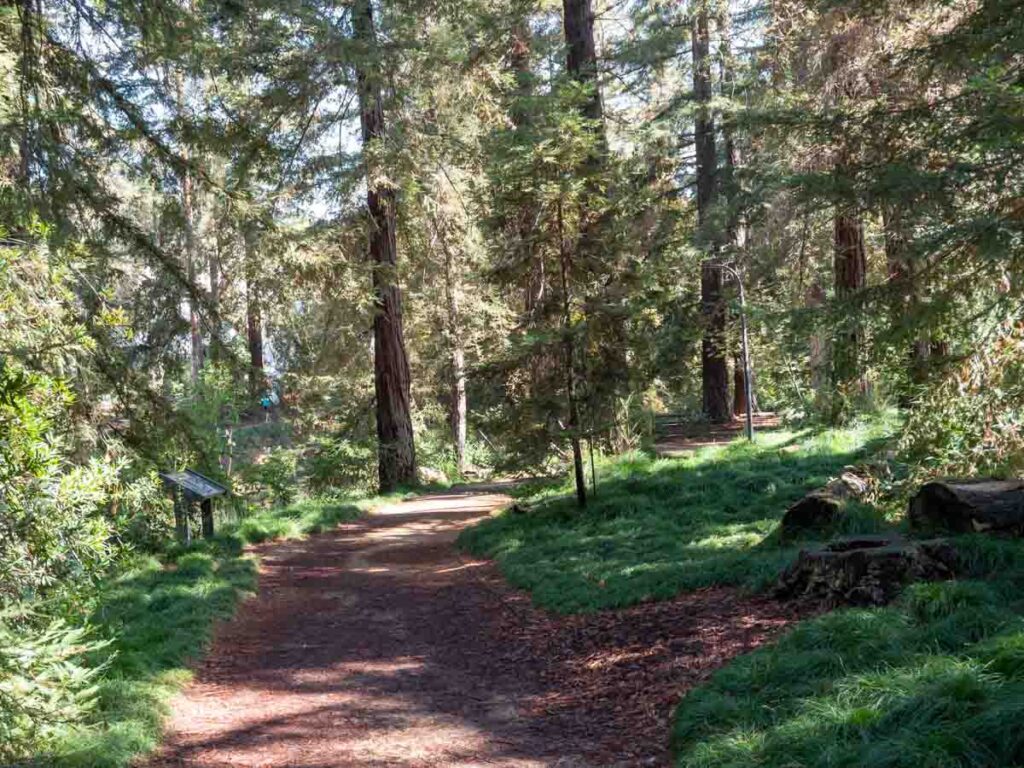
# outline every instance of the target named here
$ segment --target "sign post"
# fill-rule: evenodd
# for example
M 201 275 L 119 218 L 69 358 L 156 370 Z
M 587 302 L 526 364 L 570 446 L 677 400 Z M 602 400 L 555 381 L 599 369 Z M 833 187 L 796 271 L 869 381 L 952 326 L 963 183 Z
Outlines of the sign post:
M 179 540 L 187 545 L 191 540 L 191 533 L 189 523 L 189 513 L 193 504 L 198 503 L 201 509 L 201 530 L 204 538 L 211 538 L 214 534 L 213 498 L 230 493 L 226 487 L 192 469 L 175 473 L 159 473 L 165 484 L 171 490 L 174 498 L 176 536 Z

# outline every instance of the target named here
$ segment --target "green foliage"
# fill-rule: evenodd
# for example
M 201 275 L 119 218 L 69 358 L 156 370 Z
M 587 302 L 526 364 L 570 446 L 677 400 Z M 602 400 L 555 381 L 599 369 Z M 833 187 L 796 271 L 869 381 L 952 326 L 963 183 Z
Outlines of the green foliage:
M 95 680 L 107 671 L 105 663 L 92 664 L 89 659 L 108 652 L 108 643 L 92 639 L 90 627 L 70 627 L 63 619 L 9 614 L 0 618 L 0 762 L 10 764 L 28 756 L 35 750 L 49 746 L 67 729 L 83 725 L 94 713 L 98 692 Z
M 1024 644 L 1024 607 L 1014 598 L 1023 573 L 1017 542 L 1003 542 L 1004 555 L 1014 551 L 1017 564 L 1008 571 L 1004 557 L 979 558 L 977 574 L 987 580 L 913 585 L 893 607 L 870 610 L 841 610 L 803 623 L 775 644 L 736 660 L 680 702 L 673 737 L 678 766 L 689 768 L 762 765 L 768 768 L 804 768 L 845 765 L 1003 768 L 1024 761 L 1024 746 L 1015 724 L 1024 692 L 1021 661 Z M 968 536 L 957 544 L 970 550 L 977 542 Z
M 907 421 L 901 439 L 901 448 L 916 467 L 918 475 L 993 475 L 1018 476 L 1024 467 L 1024 434 L 1019 427 L 1024 421 L 1024 327 L 1010 325 L 1002 328 L 993 342 L 966 358 L 923 395 Z
M 504 573 L 514 585 L 529 590 L 538 604 L 562 612 L 586 611 L 672 597 L 681 591 L 716 584 L 737 584 L 757 589 L 771 580 L 796 552 L 800 543 L 782 543 L 773 535 L 783 511 L 806 492 L 822 485 L 844 466 L 862 457 L 893 428 L 891 423 L 877 422 L 842 431 L 782 432 L 761 435 L 753 446 L 740 442 L 700 450 L 686 459 L 656 459 L 634 452 L 600 463 L 597 492 L 585 510 L 578 510 L 564 487 L 545 490 L 526 502 L 533 508 L 526 514 L 505 513 L 464 532 L 459 542 L 473 553 L 495 558 Z M 884 524 L 876 515 L 854 516 L 856 527 L 869 529 Z
M 295 450 L 276 447 L 271 450 L 256 463 L 246 467 L 243 474 L 246 482 L 256 486 L 257 491 L 265 495 L 269 503 L 277 505 L 288 505 L 293 499 L 296 492 L 297 480 L 298 456 Z
M 215 620 L 230 615 L 242 594 L 255 587 L 255 561 L 242 556 L 239 538 L 224 536 L 175 553 L 165 563 L 151 557 L 139 559 L 133 567 L 104 586 L 97 594 L 89 620 L 97 637 L 105 638 L 109 645 L 91 655 L 91 664 L 102 670 L 95 683 L 96 709 L 63 728 L 52 744 L 37 745 L 34 755 L 38 764 L 86 768 L 120 768 L 132 764 L 137 756 L 156 747 L 168 699 L 191 676 L 186 666 L 201 654 L 209 640 Z
M 229 535 L 247 544 L 253 544 L 276 538 L 295 538 L 326 530 L 342 522 L 350 521 L 360 514 L 362 506 L 357 503 L 328 497 L 302 499 L 286 507 L 257 513 L 249 516 L 227 528 Z
M 320 437 L 312 439 L 308 448 L 309 455 L 304 462 L 305 480 L 311 492 L 320 493 L 338 490 L 370 488 L 376 480 L 375 447 L 368 443 L 357 443 L 351 440 L 339 437 Z
M 93 591 L 87 604 L 40 606 L 51 611 L 61 609 L 67 619 L 41 619 L 16 625 L 0 623 L 0 734 L 9 734 L 9 741 L 0 740 L 0 759 L 23 758 L 30 764 L 58 768 L 126 768 L 158 744 L 169 698 L 191 677 L 187 666 L 204 652 L 216 620 L 230 616 L 242 595 L 252 590 L 256 581 L 256 561 L 243 553 L 243 546 L 283 537 L 297 537 L 326 530 L 342 522 L 353 520 L 367 507 L 367 501 L 305 498 L 289 506 L 266 511 L 226 527 L 213 539 L 170 549 L 165 559 L 141 555 Z

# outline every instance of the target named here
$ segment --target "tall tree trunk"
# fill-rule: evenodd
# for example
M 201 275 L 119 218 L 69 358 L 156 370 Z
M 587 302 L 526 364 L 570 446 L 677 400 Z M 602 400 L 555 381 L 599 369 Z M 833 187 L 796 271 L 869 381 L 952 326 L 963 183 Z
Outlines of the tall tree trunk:
M 261 284 L 256 233 L 251 222 L 244 222 L 243 238 L 245 265 L 246 317 L 247 337 L 249 356 L 249 382 L 251 394 L 255 399 L 265 387 L 266 381 L 264 366 L 264 353 Z
M 187 144 L 182 147 L 182 158 L 185 165 L 181 179 L 181 200 L 185 242 L 185 258 L 186 274 L 191 290 L 198 291 L 196 283 L 197 265 L 194 207 L 194 185 L 191 167 L 191 149 Z M 197 386 L 202 365 L 203 348 L 200 327 L 200 320 L 195 298 L 191 295 L 188 299 L 189 313 L 191 379 L 193 386 Z M 178 112 L 183 112 L 185 108 L 184 76 L 177 72 L 175 76 L 175 87 Z
M 444 257 L 445 279 L 445 291 L 447 314 L 447 333 L 450 356 L 451 372 L 451 404 L 450 421 L 458 473 L 461 477 L 465 470 L 465 452 L 467 432 L 467 409 L 465 357 L 459 306 L 459 287 L 454 255 L 440 226 L 435 221 L 435 230 L 438 234 Z
M 591 0 L 563 0 L 563 18 L 565 39 L 567 47 L 567 70 L 574 79 L 590 89 L 582 109 L 583 116 L 599 122 L 603 117 L 603 107 L 598 78 L 598 72 L 594 26 L 594 15 Z
M 712 97 L 708 0 L 696 0 L 692 25 L 692 47 L 694 96 L 697 106 L 695 125 L 698 218 L 701 235 L 711 252 L 701 266 L 701 302 L 703 326 L 702 351 L 702 397 L 704 414 L 712 423 L 728 422 L 731 415 L 728 393 L 728 368 L 726 356 L 726 308 L 723 298 L 723 271 L 718 261 L 718 238 L 711 230 L 711 212 L 717 197 L 717 164 L 713 117 L 710 105 Z
M 518 262 L 523 271 L 523 325 L 528 331 L 541 326 L 546 319 L 545 302 L 547 279 L 543 252 L 534 246 L 536 206 L 533 196 L 526 194 L 508 225 L 514 239 Z M 516 20 L 511 29 L 509 64 L 516 84 L 510 109 L 511 119 L 516 132 L 522 134 L 529 130 L 532 122 L 529 101 L 534 89 L 530 60 L 532 37 L 528 19 L 524 17 Z M 534 396 L 542 389 L 545 372 L 550 361 L 542 348 L 530 353 L 527 363 L 529 369 L 530 397 Z
M 746 221 L 740 208 L 737 172 L 742 163 L 742 156 L 735 130 L 735 117 L 730 113 L 722 118 L 722 134 L 726 167 L 723 189 L 728 206 L 729 216 L 727 226 L 727 232 L 732 259 L 737 269 L 746 247 L 747 235 Z M 734 98 L 736 85 L 735 63 L 731 46 L 731 22 L 729 3 L 722 1 L 718 8 L 719 45 L 722 73 L 722 93 L 729 98 Z M 753 378 L 750 383 L 751 403 L 747 403 L 747 388 L 746 375 L 742 353 L 736 353 L 733 359 L 733 415 L 737 416 L 757 410 Z M 748 349 L 748 357 L 753 371 L 752 356 Z
M 841 210 L 834 215 L 834 277 L 836 294 L 839 299 L 849 298 L 866 285 L 866 255 L 862 222 L 858 214 Z M 862 331 L 854 310 L 844 312 L 848 320 L 839 327 L 833 348 L 833 384 L 840 388 L 848 388 L 854 383 L 860 391 L 864 391 L 864 383 L 861 379 L 860 352 Z
M 381 78 L 374 65 L 379 55 L 371 0 L 357 0 L 352 7 L 353 36 L 360 48 L 360 58 L 355 66 L 361 115 L 362 142 L 366 161 L 369 254 L 373 272 L 373 287 L 376 305 L 374 320 L 374 353 L 379 485 L 381 492 L 389 492 L 403 484 L 414 484 L 416 480 L 415 446 L 410 411 L 410 370 L 403 337 L 401 294 L 398 283 L 395 196 L 391 187 L 378 181 L 380 175 L 371 165 L 371 146 L 385 137 L 385 124 L 381 92 Z
M 580 353 L 572 328 L 571 311 L 572 265 L 575 260 L 589 270 L 596 262 L 596 233 L 593 224 L 595 199 L 599 193 L 596 177 L 602 168 L 607 149 L 594 29 L 594 14 L 591 0 L 563 0 L 563 24 L 566 47 L 566 69 L 570 76 L 587 90 L 587 96 L 580 108 L 581 115 L 590 121 L 593 140 L 592 150 L 580 169 L 586 180 L 586 190 L 580 203 L 578 236 L 573 244 L 565 235 L 563 209 L 559 203 L 560 266 L 563 298 L 563 322 L 565 338 L 567 400 L 569 408 L 569 428 L 571 433 L 577 500 L 581 507 L 586 505 L 586 488 L 583 467 L 580 432 L 582 425 L 577 387 L 584 367 L 577 364 Z M 613 362 L 614 356 L 623 354 L 623 344 L 602 345 L 602 366 L 610 370 L 626 371 L 624 357 L 619 363 Z M 591 414 L 595 406 L 592 397 Z
M 560 246 L 559 252 L 562 299 L 562 329 L 564 336 L 564 360 L 566 383 L 566 393 L 568 412 L 568 423 L 573 459 L 575 487 L 578 505 L 582 508 L 586 506 L 587 499 L 580 431 L 581 423 L 577 393 L 578 372 L 576 362 L 576 344 L 572 318 L 572 307 L 570 281 L 572 250 L 564 228 L 563 206 L 559 200 L 557 222 Z
M 18 59 L 19 97 L 22 124 L 20 128 L 18 170 L 17 175 L 24 194 L 31 196 L 32 168 L 32 160 L 35 126 L 34 114 L 38 108 L 37 68 L 38 62 L 38 53 L 34 41 L 34 28 L 37 22 L 35 11 L 35 0 L 18 0 L 17 5 L 21 28 L 21 48 Z

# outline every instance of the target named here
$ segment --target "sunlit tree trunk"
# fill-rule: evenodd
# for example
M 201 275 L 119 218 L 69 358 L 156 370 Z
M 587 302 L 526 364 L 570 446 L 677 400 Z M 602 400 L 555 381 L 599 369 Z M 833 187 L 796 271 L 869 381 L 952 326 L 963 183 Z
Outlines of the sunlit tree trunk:
M 459 297 L 458 278 L 451 249 L 445 245 L 443 249 L 445 260 L 445 289 L 447 309 L 447 331 L 451 361 L 451 410 L 450 419 L 458 472 L 460 476 L 465 472 L 465 453 L 467 430 L 467 410 L 465 357 L 459 312 Z
M 723 271 L 718 261 L 717 245 L 718 237 L 712 232 L 711 211 L 716 202 L 717 172 L 714 119 L 711 110 L 712 97 L 708 0 L 696 0 L 693 12 L 692 32 L 693 82 L 697 112 L 695 127 L 698 217 L 702 240 L 706 242 L 711 252 L 703 261 L 701 269 L 701 302 L 703 327 L 702 350 L 702 397 L 704 414 L 712 423 L 728 422 L 731 415 L 728 393 L 728 368 L 726 354 L 726 308 L 723 298 Z
M 359 58 L 355 66 L 361 115 L 362 142 L 366 161 L 369 254 L 373 272 L 373 288 L 376 304 L 373 327 L 379 487 L 382 492 L 389 492 L 403 484 L 414 484 L 416 480 L 415 448 L 410 409 L 410 370 L 403 337 L 401 292 L 398 286 L 395 193 L 389 185 L 380 181 L 378 170 L 373 167 L 372 148 L 385 137 L 385 124 L 381 92 L 381 78 L 373 64 L 379 54 L 371 0 L 358 0 L 352 5 L 353 40 L 359 44 Z

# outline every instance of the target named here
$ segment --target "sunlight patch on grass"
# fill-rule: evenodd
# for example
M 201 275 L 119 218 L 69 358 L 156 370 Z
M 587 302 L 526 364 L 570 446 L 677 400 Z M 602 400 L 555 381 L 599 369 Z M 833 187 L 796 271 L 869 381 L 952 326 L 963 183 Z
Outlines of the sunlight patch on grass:
M 683 591 L 718 584 L 759 588 L 772 579 L 799 547 L 798 541 L 781 546 L 772 535 L 784 510 L 808 491 L 820 486 L 847 465 L 863 457 L 895 427 L 890 420 L 881 419 L 842 430 L 781 431 L 759 434 L 752 445 L 741 439 L 725 445 L 707 447 L 681 458 L 653 458 L 637 451 L 599 462 L 598 488 L 585 511 L 577 510 L 569 485 L 542 488 L 526 501 L 533 509 L 528 515 L 504 513 L 462 533 L 459 544 L 475 554 L 496 559 L 506 577 L 516 586 L 529 590 L 538 604 L 563 613 L 624 606 L 647 600 L 668 598 Z M 878 529 L 885 522 L 860 510 L 864 529 Z

